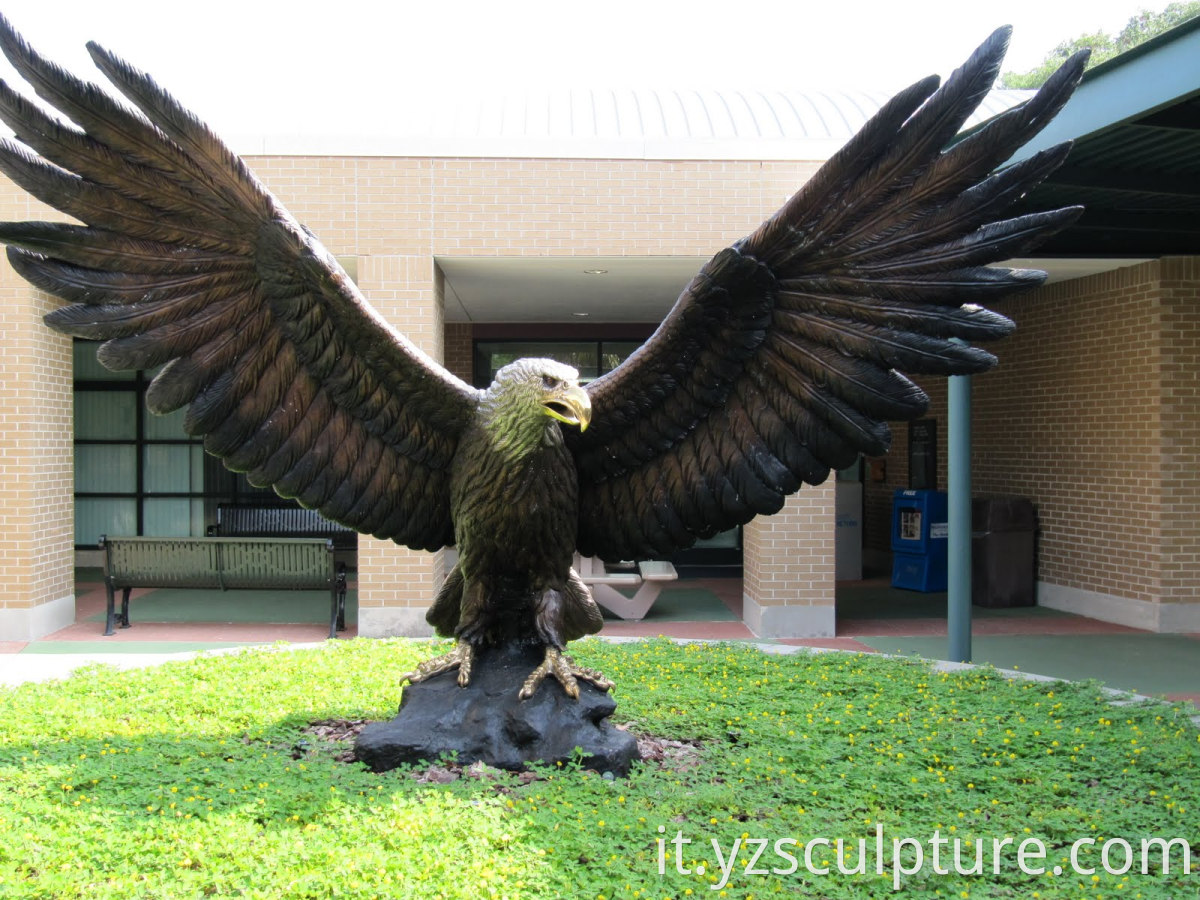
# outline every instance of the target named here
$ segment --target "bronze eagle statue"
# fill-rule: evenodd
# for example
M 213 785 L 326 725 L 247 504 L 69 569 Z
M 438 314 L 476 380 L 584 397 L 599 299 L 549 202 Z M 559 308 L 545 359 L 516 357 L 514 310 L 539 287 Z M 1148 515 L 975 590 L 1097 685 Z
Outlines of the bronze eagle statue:
M 520 688 L 529 697 L 549 673 L 576 696 L 580 677 L 606 689 L 612 683 L 563 656 L 567 642 L 601 629 L 601 613 L 571 564 L 574 552 L 607 560 L 659 558 L 782 506 L 785 496 L 889 445 L 889 422 L 921 416 L 928 399 L 904 374 L 979 374 L 997 360 L 967 343 L 1007 335 L 1014 325 L 979 304 L 1041 283 L 1045 273 L 988 266 L 1026 253 L 1042 238 L 1076 219 L 1078 207 L 1005 218 L 1005 208 L 1062 162 L 1066 144 L 994 171 L 1058 112 L 1079 80 L 1086 56 L 1072 57 L 1035 96 L 955 143 L 962 124 L 990 89 L 1008 44 L 1008 28 L 996 31 L 942 86 L 931 76 L 895 96 L 768 221 L 703 266 L 650 339 L 617 369 L 582 387 L 574 369 L 546 359 L 525 359 L 504 367 L 485 391 L 468 386 L 387 326 L 330 254 L 206 126 L 143 73 L 91 42 L 95 64 L 133 107 L 38 56 L 3 19 L 0 44 L 20 76 L 68 121 L 60 121 L 0 82 L 0 115 L 19 140 L 0 145 L 0 170 L 29 193 L 77 221 L 0 224 L 12 266 L 28 281 L 67 302 L 45 320 L 64 334 L 103 341 L 98 359 L 112 369 L 162 369 L 147 391 L 147 405 L 158 414 L 187 407 L 185 429 L 231 469 L 361 533 L 430 551 L 456 544 L 459 557 L 427 615 L 439 633 L 457 638 L 456 649 L 410 673 L 413 681 L 456 668 L 465 686 L 476 650 L 504 642 L 535 642 L 545 648 L 544 661 Z

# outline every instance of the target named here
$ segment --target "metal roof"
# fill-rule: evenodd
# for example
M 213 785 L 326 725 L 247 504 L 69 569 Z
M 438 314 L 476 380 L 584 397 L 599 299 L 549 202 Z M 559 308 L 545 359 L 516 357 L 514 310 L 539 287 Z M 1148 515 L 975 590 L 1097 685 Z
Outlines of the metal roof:
M 1020 212 L 1082 203 L 1085 209 L 1078 223 L 1038 247 L 1038 256 L 1148 256 L 1200 254 L 1200 21 L 1198 17 L 1088 71 L 1078 90 L 1054 122 L 1016 155 L 1012 162 L 1066 139 L 1075 143 L 1064 165 L 1022 201 Z
M 389 155 L 451 157 L 824 160 L 838 150 L 892 95 L 882 91 L 842 91 L 703 89 L 566 89 L 431 99 L 428 108 L 409 110 L 396 132 L 374 138 L 321 137 L 292 135 L 234 140 L 236 150 L 250 154 Z M 1030 91 L 996 90 L 989 94 L 968 124 L 977 124 L 1028 98 Z

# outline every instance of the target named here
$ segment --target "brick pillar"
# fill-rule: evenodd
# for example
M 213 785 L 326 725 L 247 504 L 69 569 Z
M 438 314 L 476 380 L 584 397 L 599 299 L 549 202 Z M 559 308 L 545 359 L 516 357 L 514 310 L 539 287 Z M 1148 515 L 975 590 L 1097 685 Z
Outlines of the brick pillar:
M 34 290 L 5 263 L 0 266 L 0 333 L 4 333 L 4 349 L 0 356 L 0 514 L 0 628 L 0 641 L 30 641 L 72 624 L 75 618 L 74 581 L 72 367 L 71 340 L 49 330 L 40 320 L 55 304 L 49 296 Z M 18 212 L 5 203 L 0 219 L 30 218 L 30 209 L 22 202 Z
M 756 635 L 766 638 L 801 637 L 826 637 L 835 635 L 834 579 L 835 513 L 835 479 L 831 477 L 818 487 L 804 486 L 800 492 L 788 498 L 783 509 L 773 516 L 757 518 L 745 526 L 743 537 L 744 604 L 743 617 L 747 625 Z
M 469 384 L 473 382 L 473 326 L 469 323 L 447 323 L 445 327 L 444 364 L 449 371 Z
M 1200 362 L 1200 256 L 1161 259 L 1160 340 L 1160 487 L 1161 518 L 1158 533 L 1161 544 L 1160 596 L 1156 630 L 1164 632 L 1200 632 L 1200 390 L 1197 386 L 1197 369 Z
M 443 578 L 442 554 L 410 550 L 391 542 L 360 535 L 358 549 L 359 634 L 367 637 L 400 636 L 427 636 L 433 634 L 424 617 Z M 359 259 L 358 284 L 370 301 L 389 323 L 434 359 L 442 360 L 444 327 L 441 283 L 432 258 L 409 256 L 366 256 Z

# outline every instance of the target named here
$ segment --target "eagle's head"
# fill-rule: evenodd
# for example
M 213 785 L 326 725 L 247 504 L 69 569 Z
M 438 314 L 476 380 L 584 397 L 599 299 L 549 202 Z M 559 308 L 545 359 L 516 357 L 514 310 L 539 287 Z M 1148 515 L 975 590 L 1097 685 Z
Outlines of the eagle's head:
M 487 427 L 504 445 L 526 447 L 557 436 L 558 428 L 548 429 L 550 419 L 586 430 L 591 418 L 591 405 L 588 393 L 578 384 L 579 375 L 576 369 L 549 359 L 529 358 L 519 360 L 501 368 L 486 393 L 484 406 Z

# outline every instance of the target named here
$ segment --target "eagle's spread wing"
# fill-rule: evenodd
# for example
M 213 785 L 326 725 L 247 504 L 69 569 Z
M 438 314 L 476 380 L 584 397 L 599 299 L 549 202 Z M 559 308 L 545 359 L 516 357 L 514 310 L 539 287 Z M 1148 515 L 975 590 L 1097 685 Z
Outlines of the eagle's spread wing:
M 1078 83 L 1086 56 L 1075 56 L 1030 100 L 943 152 L 991 86 L 1007 45 L 1008 29 L 1000 29 L 938 91 L 936 77 L 922 81 L 895 97 L 780 210 L 752 235 L 714 257 L 688 286 L 654 336 L 619 368 L 588 386 L 593 408 L 592 428 L 570 436 L 580 475 L 579 551 L 610 559 L 665 556 L 702 538 L 781 508 L 785 496 L 866 454 L 884 453 L 891 437 L 886 422 L 920 416 L 928 398 L 899 372 L 961 374 L 984 371 L 996 361 L 990 354 L 958 342 L 1005 336 L 1012 323 L 973 304 L 1042 282 L 1042 272 L 989 268 L 985 264 L 1024 254 L 1042 237 L 1072 221 L 1078 208 L 1002 220 L 1003 209 L 1062 162 L 1067 146 L 1051 149 L 995 175 L 988 175 L 1052 118 Z
M 334 259 L 307 233 L 209 130 L 147 77 L 93 44 L 88 46 L 98 67 L 141 110 L 142 116 L 38 56 L 0 17 L 0 42 L 6 55 L 38 94 L 81 127 L 60 123 L 0 83 L 0 116 L 38 157 L 9 141 L 0 146 L 0 169 L 29 192 L 85 225 L 32 222 L 0 224 L 13 266 L 30 282 L 72 303 L 48 315 L 47 324 L 72 335 L 105 340 L 99 358 L 112 369 L 147 369 L 168 363 L 148 389 L 147 402 L 158 413 L 189 406 L 184 427 L 231 468 L 352 528 L 418 548 L 434 549 L 453 542 L 449 497 L 449 463 L 478 395 L 381 322 Z

